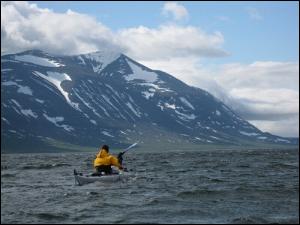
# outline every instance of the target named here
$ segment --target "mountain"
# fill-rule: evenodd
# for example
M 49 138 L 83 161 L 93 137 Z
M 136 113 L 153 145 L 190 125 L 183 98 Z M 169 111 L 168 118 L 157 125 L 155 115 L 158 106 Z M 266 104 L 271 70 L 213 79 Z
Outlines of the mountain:
M 117 52 L 99 51 L 94 53 L 71 56 L 56 55 L 37 50 L 31 50 L 20 53 L 1 56 L 1 149 L 5 151 L 45 151 L 46 148 L 59 149 L 60 144 L 70 149 L 74 146 L 85 146 L 98 147 L 104 143 L 115 146 L 123 147 L 137 140 L 146 145 L 151 146 L 158 143 L 175 146 L 192 144 L 249 146 L 271 144 L 278 144 L 293 145 L 298 144 L 298 139 L 284 138 L 267 133 L 261 131 L 238 115 L 226 105 L 204 90 L 190 86 L 164 72 L 149 69 L 125 55 Z

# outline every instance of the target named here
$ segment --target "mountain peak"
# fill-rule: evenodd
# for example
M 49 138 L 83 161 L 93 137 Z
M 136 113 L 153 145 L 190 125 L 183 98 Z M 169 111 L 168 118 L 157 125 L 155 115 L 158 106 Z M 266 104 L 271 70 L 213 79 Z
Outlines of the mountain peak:
M 86 64 L 86 60 L 89 60 L 95 73 L 99 73 L 109 64 L 121 56 L 121 53 L 118 51 L 106 49 L 102 49 L 104 50 L 99 50 L 95 52 L 88 53 L 79 55 L 77 57 L 81 62 L 81 64 Z

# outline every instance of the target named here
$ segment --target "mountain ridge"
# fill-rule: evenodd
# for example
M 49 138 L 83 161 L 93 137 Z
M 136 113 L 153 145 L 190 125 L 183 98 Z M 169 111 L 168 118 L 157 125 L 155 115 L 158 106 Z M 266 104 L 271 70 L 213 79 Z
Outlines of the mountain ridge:
M 252 142 L 259 144 L 282 144 L 293 145 L 298 144 L 298 139 L 280 137 L 261 131 L 251 124 L 243 119 L 218 99 L 206 91 L 188 85 L 169 74 L 159 70 L 153 70 L 139 63 L 122 53 L 113 53 L 108 56 L 99 51 L 95 53 L 65 56 L 51 54 L 38 50 L 30 50 L 20 53 L 1 56 L 1 96 L 7 96 L 1 99 L 1 134 L 4 139 L 9 140 L 6 145 L 1 145 L 1 149 L 9 149 L 12 142 L 23 144 L 22 140 L 30 140 L 34 143 L 39 137 L 43 144 L 49 138 L 55 140 L 82 145 L 99 146 L 102 142 L 123 146 L 138 139 L 145 143 L 155 143 L 160 133 L 164 137 L 166 142 L 198 144 L 239 145 L 248 145 Z M 150 132 L 145 132 L 146 127 Z

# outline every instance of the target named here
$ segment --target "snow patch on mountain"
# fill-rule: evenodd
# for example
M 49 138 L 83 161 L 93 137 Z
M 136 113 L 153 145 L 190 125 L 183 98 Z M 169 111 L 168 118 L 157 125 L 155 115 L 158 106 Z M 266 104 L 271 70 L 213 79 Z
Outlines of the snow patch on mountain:
M 183 97 L 178 98 L 182 101 L 181 102 L 193 110 L 195 110 L 195 109 L 191 103 L 185 98 Z
M 44 58 L 31 55 L 22 55 L 20 56 L 15 56 L 15 60 L 21 61 L 23 62 L 30 63 L 41 66 L 50 67 L 58 67 L 63 66 L 65 65 L 56 62 L 56 61 L 48 59 L 49 58 Z
M 176 110 L 175 111 L 179 116 L 177 117 L 181 118 L 181 119 L 186 121 L 187 120 L 193 120 L 197 117 L 193 114 L 188 114 L 182 113 Z
M 22 93 L 26 95 L 31 95 L 32 97 L 33 92 L 32 91 L 29 87 L 25 86 L 18 85 L 19 87 L 19 89 L 17 91 L 18 93 Z
M 110 50 L 111 51 L 102 50 L 104 51 L 99 51 L 92 53 L 81 55 L 80 54 L 81 59 L 82 59 L 81 61 L 86 64 L 86 63 L 82 58 L 85 58 L 90 60 L 96 64 L 92 63 L 93 70 L 95 73 L 99 73 L 108 65 L 119 57 L 120 57 L 121 53 L 112 51 Z
M 74 108 L 78 110 L 79 110 L 78 103 L 76 103 L 72 102 L 69 98 L 69 93 L 64 90 L 61 86 L 61 83 L 66 80 L 72 81 L 71 80 L 70 76 L 65 73 L 52 72 L 48 71 L 47 74 L 48 75 L 45 75 L 37 71 L 34 71 L 33 74 L 37 76 L 41 77 L 54 85 L 60 92 L 64 97 L 69 104 Z
M 87 102 L 78 94 L 76 90 L 74 90 L 74 94 L 78 97 L 76 98 L 79 98 L 85 106 L 92 110 L 94 114 L 100 118 L 101 118 L 101 115 Z
M 154 96 L 154 93 L 152 92 L 145 91 L 141 93 L 143 94 L 143 96 L 147 99 L 149 100 L 149 98 Z
M 160 91 L 161 92 L 173 92 L 173 91 L 167 88 L 163 88 L 157 85 L 158 84 L 148 83 L 139 83 L 136 85 L 144 86 L 148 86 L 152 88 L 149 88 L 149 91 L 152 92 Z
M 38 99 L 36 98 L 35 100 L 40 103 L 42 104 L 46 101 L 39 99 Z
M 91 120 L 89 121 L 95 125 L 97 125 L 97 122 L 95 120 Z
M 74 128 L 68 125 L 59 125 L 58 122 L 60 122 L 64 121 L 64 117 L 51 117 L 44 113 L 43 114 L 43 115 L 45 118 L 56 126 L 59 127 L 61 127 L 67 131 L 69 131 L 69 132 L 74 130 Z
M 12 102 L 19 108 L 17 109 L 14 107 L 13 107 L 16 112 L 21 115 L 22 114 L 26 116 L 27 117 L 31 117 L 36 118 L 38 117 L 36 113 L 35 113 L 30 109 L 23 109 L 21 105 L 14 99 L 11 99 L 11 103 Z
M 290 143 L 290 141 L 285 139 L 279 138 L 278 138 L 274 141 L 277 142 L 281 142 Z
M 10 124 L 8 120 L 4 117 L 1 117 L 1 119 L 9 125 Z
M 106 131 L 102 131 L 101 133 L 105 135 L 111 137 L 115 137 L 113 135 Z
M 211 135 L 208 137 L 210 137 L 217 140 L 222 140 L 219 138 Z
M 39 117 L 35 114 L 37 113 L 35 113 L 30 109 L 22 109 L 21 112 L 22 114 L 28 117 L 38 118 L 36 117 Z
M 263 140 L 264 140 L 268 138 L 264 136 L 260 136 L 260 137 L 257 138 Z
M 164 107 L 162 103 L 161 102 L 160 100 L 157 105 L 159 108 L 160 106 L 160 110 L 163 111 L 164 111 Z
M 83 58 L 79 55 L 77 58 L 82 62 L 78 63 L 81 64 L 86 65 L 86 64 Z
M 20 104 L 14 99 L 9 100 L 14 103 L 18 108 L 22 108 Z
M 132 70 L 133 73 L 126 76 L 125 77 L 126 80 L 129 81 L 137 79 L 144 80 L 144 81 L 152 83 L 156 81 L 157 79 L 157 74 L 153 72 L 151 72 L 144 70 L 140 67 L 126 59 L 126 60 L 128 64 Z
M 9 68 L 5 69 L 1 69 L 1 72 L 8 72 L 14 70 L 12 69 Z
M 250 132 L 239 131 L 239 133 L 240 133 L 247 136 L 256 136 L 261 134 L 258 133 L 253 133 L 255 132 L 249 133 Z
M 2 85 L 7 86 L 17 86 L 18 88 L 17 92 L 20 93 L 26 94 L 27 95 L 31 95 L 31 97 L 33 93 L 32 91 L 28 86 L 24 86 L 20 85 L 15 82 L 11 81 L 5 81 L 7 82 L 2 82 Z
M 106 102 L 113 108 L 118 112 L 119 112 L 119 110 L 110 100 L 110 98 L 105 95 L 101 95 Z
M 164 103 L 165 107 L 170 108 L 175 110 L 176 108 L 175 104 L 173 104 L 165 103 L 165 105 Z
M 136 110 L 134 108 L 131 103 L 127 102 L 126 104 L 130 109 L 137 117 L 141 117 L 139 112 Z
M 198 137 L 194 137 L 195 139 L 200 141 L 204 141 L 206 140 Z

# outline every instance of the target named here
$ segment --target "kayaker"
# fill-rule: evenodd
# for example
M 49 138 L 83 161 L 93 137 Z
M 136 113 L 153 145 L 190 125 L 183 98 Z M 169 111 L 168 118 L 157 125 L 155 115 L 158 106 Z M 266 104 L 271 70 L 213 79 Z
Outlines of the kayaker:
M 121 170 L 123 170 L 123 168 L 118 159 L 114 156 L 109 154 L 109 146 L 107 145 L 103 145 L 101 149 L 97 155 L 94 161 L 94 167 L 96 171 L 97 172 L 92 175 L 100 175 L 104 173 L 105 174 L 112 174 L 112 170 L 111 166 L 115 166 L 119 168 Z

